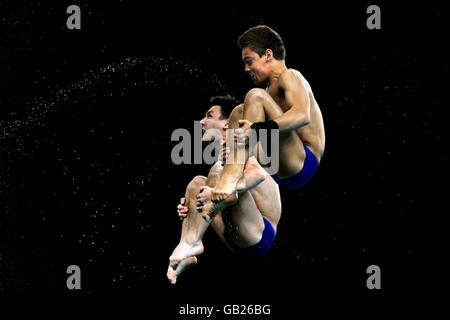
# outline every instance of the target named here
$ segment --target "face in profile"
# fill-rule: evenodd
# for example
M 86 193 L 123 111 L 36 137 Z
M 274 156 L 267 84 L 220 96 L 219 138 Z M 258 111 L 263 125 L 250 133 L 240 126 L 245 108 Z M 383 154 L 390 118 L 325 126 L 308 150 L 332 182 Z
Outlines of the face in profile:
M 202 126 L 204 133 L 202 139 L 204 141 L 213 141 L 215 138 L 213 129 L 218 130 L 221 132 L 224 130 L 227 120 L 222 118 L 221 106 L 216 105 L 211 107 L 206 113 L 204 118 L 200 122 Z
M 268 76 L 268 72 L 269 72 L 266 60 L 266 55 L 261 56 L 257 53 L 248 47 L 247 47 L 242 50 L 242 57 L 244 64 L 244 71 L 249 74 L 251 79 L 255 85 L 263 85 L 266 83 Z

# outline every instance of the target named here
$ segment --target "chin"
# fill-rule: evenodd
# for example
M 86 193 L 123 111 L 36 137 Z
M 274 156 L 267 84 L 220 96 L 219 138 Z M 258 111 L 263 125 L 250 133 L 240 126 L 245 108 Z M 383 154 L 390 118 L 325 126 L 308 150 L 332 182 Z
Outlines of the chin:
M 215 140 L 215 136 L 213 135 L 211 135 L 207 133 L 205 133 L 202 137 L 202 141 L 205 142 L 211 142 Z

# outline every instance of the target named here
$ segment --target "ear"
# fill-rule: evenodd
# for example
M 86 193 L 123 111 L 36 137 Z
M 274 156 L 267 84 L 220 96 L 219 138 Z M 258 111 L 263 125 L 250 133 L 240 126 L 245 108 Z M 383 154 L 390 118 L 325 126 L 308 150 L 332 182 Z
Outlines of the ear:
M 229 128 L 229 119 L 226 119 L 225 122 L 223 129 L 226 130 Z
M 273 58 L 273 51 L 270 49 L 266 49 L 265 53 L 266 57 L 266 62 L 270 62 Z

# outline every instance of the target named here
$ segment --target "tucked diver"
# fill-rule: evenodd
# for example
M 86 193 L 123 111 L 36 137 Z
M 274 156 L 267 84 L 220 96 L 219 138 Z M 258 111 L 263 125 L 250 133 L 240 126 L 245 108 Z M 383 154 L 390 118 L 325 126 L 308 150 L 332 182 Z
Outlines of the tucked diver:
M 299 71 L 287 68 L 285 62 L 285 48 L 282 38 L 273 30 L 266 26 L 256 26 L 243 33 L 238 40 L 238 44 L 242 51 L 242 57 L 246 71 L 257 86 L 266 86 L 265 90 L 257 88 L 252 89 L 247 93 L 243 106 L 243 120 L 239 120 L 240 128 L 235 131 L 238 140 L 247 142 L 245 148 L 254 148 L 249 146 L 246 137 L 250 129 L 279 129 L 279 170 L 273 177 L 282 188 L 291 189 L 297 189 L 304 185 L 313 175 L 318 167 L 325 148 L 325 132 L 321 112 L 309 84 Z M 235 192 L 237 184 L 242 175 L 245 165 L 226 160 L 222 175 L 212 194 L 212 201 L 220 201 L 226 199 Z M 213 215 L 213 212 L 205 212 L 204 217 L 206 219 Z M 235 152 L 239 152 L 237 144 L 234 144 Z M 244 154 L 248 158 L 248 150 Z
M 210 200 L 212 191 L 221 175 L 223 168 L 223 161 L 216 162 L 209 172 L 208 177 L 197 176 L 188 184 L 185 195 L 178 207 L 179 216 L 183 219 L 181 237 L 180 242 L 171 255 L 167 275 L 170 282 L 174 285 L 180 273 L 195 265 L 197 261 L 197 256 L 203 253 L 202 237 L 210 225 L 225 244 L 237 255 L 245 259 L 254 259 L 265 255 L 269 250 L 274 240 L 281 213 L 281 204 L 278 186 L 259 164 L 254 156 L 250 156 L 243 171 L 243 175 L 236 187 L 237 192 L 216 206 L 214 217 L 207 222 L 202 217 L 202 212 L 213 208 L 206 208 L 207 204 L 212 204 Z M 224 142 L 227 128 L 238 128 L 238 119 L 242 119 L 242 105 L 235 108 L 227 120 L 227 109 L 236 106 L 234 98 L 228 97 L 215 97 L 211 99 L 212 106 L 201 121 L 202 127 L 205 131 L 203 139 L 209 140 L 207 136 L 210 129 L 217 129 L 221 131 Z

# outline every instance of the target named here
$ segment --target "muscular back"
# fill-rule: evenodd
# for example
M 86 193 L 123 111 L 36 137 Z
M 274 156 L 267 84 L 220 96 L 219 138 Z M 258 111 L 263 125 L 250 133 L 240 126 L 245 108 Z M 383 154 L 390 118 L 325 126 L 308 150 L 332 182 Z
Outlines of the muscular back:
M 310 124 L 295 130 L 305 146 L 307 146 L 316 157 L 319 162 L 324 152 L 325 146 L 325 133 L 322 115 L 311 88 L 308 82 L 299 71 L 292 69 L 288 69 L 283 72 L 288 72 L 292 73 L 298 78 L 305 88 L 309 98 Z M 278 80 L 266 89 L 270 95 L 281 108 L 285 112 L 291 108 L 287 104 L 285 99 L 284 90 L 280 85 L 280 81 Z

